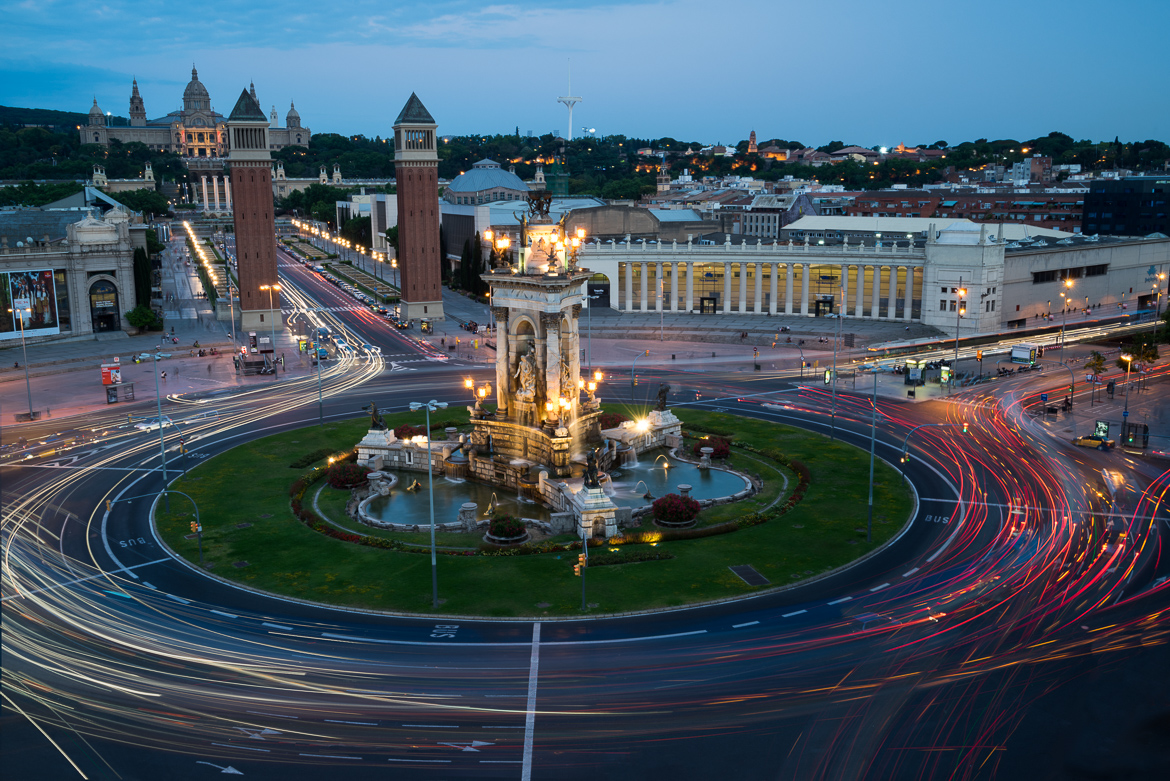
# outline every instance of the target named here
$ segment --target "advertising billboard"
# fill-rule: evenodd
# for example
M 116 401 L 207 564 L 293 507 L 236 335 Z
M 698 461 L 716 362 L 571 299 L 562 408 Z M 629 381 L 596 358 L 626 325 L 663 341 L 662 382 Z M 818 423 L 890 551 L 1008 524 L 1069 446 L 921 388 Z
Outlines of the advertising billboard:
M 60 324 L 53 269 L 40 269 L 0 273 L 0 340 L 20 339 L 22 327 L 28 337 L 60 334 Z

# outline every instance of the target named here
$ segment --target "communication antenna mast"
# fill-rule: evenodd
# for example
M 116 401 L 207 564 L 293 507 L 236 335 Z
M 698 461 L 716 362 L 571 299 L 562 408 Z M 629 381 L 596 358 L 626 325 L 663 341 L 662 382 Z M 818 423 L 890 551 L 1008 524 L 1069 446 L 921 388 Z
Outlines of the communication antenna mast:
M 566 140 L 571 141 L 573 136 L 573 120 L 572 118 L 574 105 L 582 100 L 580 97 L 572 96 L 571 81 L 571 60 L 569 60 L 568 81 L 569 91 L 570 95 L 559 97 L 557 102 L 564 104 L 568 110 L 568 137 Z

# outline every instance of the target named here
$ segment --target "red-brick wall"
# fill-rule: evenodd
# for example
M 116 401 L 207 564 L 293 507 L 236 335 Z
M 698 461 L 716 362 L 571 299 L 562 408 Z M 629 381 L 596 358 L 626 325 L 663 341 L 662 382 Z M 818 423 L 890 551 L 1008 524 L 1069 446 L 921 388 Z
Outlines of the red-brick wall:
M 398 261 L 402 285 L 402 299 L 407 302 L 422 302 L 442 300 L 439 249 L 440 219 L 437 180 L 437 162 L 399 161 L 396 166 L 399 238 Z
M 231 162 L 231 181 L 241 310 L 269 310 L 269 293 L 259 289 L 261 285 L 273 284 L 278 281 L 270 163 L 264 162 L 238 162 Z M 279 307 L 279 292 L 272 299 L 274 307 Z

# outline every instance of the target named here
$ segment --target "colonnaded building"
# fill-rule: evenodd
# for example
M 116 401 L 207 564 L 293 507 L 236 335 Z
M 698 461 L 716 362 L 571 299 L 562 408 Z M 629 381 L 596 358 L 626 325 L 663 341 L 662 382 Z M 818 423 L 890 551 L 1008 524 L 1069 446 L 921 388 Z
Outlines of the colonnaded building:
M 1020 228 L 958 220 L 932 224 L 922 231 L 922 241 L 850 242 L 848 233 L 837 232 L 838 245 L 823 245 L 810 240 L 765 243 L 757 238 L 725 235 L 720 243 L 704 237 L 685 241 L 593 241 L 581 249 L 580 264 L 594 272 L 589 293 L 602 295 L 598 302 L 623 312 L 687 312 L 712 314 L 814 316 L 841 313 L 851 317 L 925 323 L 952 335 L 958 326 L 965 333 L 991 332 L 1027 326 L 1030 319 L 1066 308 L 1101 310 L 1101 314 L 1161 308 L 1170 270 L 1170 238 L 1160 233 L 1145 237 L 1016 236 Z M 907 235 L 905 227 L 890 217 L 884 235 Z M 957 327 L 959 309 L 967 310 Z

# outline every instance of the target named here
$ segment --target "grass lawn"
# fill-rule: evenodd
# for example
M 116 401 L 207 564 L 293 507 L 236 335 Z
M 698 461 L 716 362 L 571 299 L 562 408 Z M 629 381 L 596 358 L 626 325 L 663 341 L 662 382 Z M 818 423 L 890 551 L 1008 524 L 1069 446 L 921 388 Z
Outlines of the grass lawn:
M 868 478 L 868 452 L 795 428 L 719 413 L 683 410 L 676 413 L 685 424 L 730 432 L 736 440 L 761 449 L 774 448 L 807 465 L 813 477 L 807 496 L 792 511 L 758 526 L 702 539 L 658 543 L 675 559 L 591 568 L 587 575 L 588 599 L 600 613 L 674 606 L 768 589 L 748 586 L 727 568 L 732 565 L 751 564 L 775 585 L 786 585 L 849 562 L 888 540 L 907 520 L 912 500 L 896 471 L 879 461 L 875 472 L 874 543 L 865 543 Z M 430 612 L 430 563 L 428 554 L 390 551 L 342 542 L 313 531 L 294 519 L 288 507 L 288 486 L 306 470 L 288 468 L 291 461 L 320 448 L 351 449 L 369 425 L 364 418 L 287 432 L 242 445 L 195 468 L 174 486 L 198 501 L 204 526 L 204 554 L 216 574 L 252 587 L 296 597 L 357 607 L 408 612 Z M 574 553 L 518 556 L 439 556 L 440 612 L 494 616 L 578 614 L 581 581 L 573 575 Z M 764 477 L 766 490 L 746 501 L 704 510 L 699 523 L 721 522 L 765 508 L 781 496 L 780 466 L 764 456 L 733 449 L 731 464 Z M 178 502 L 171 502 L 175 512 L 156 517 L 160 533 L 172 548 L 191 561 L 198 561 L 197 541 L 185 539 L 191 518 Z M 429 534 L 395 534 L 365 527 L 344 517 L 345 492 L 326 488 L 320 494 L 320 508 L 332 520 L 356 532 L 427 544 Z M 437 534 L 438 545 L 469 547 L 476 544 L 471 535 Z M 402 413 L 385 417 L 391 427 L 406 423 L 421 425 L 422 414 Z M 305 495 L 310 507 L 320 482 Z M 788 472 L 789 490 L 796 486 L 795 476 Z

